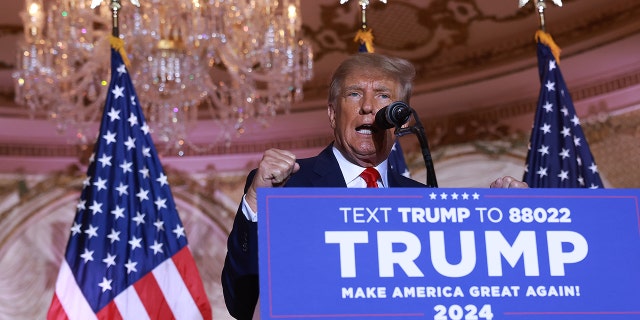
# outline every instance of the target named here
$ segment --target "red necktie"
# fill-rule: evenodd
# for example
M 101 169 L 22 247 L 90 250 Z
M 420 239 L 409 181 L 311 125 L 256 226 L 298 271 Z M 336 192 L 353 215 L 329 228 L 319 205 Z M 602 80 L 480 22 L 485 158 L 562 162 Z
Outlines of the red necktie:
M 372 167 L 367 167 L 360 175 L 365 181 L 367 185 L 367 188 L 378 188 L 378 184 L 377 183 L 378 179 L 380 179 L 380 175 L 378 171 L 374 168 Z

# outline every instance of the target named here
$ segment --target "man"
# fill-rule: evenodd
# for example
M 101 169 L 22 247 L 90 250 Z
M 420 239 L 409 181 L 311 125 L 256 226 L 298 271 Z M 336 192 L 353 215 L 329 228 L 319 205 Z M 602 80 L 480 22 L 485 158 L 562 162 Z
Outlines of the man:
M 377 179 L 371 183 L 378 187 L 425 187 L 425 185 L 389 169 L 387 160 L 395 140 L 393 129 L 385 129 L 375 126 L 375 116 L 377 111 L 395 101 L 409 102 L 415 70 L 412 64 L 405 60 L 372 53 L 359 53 L 348 58 L 335 71 L 330 86 L 327 110 L 335 141 L 315 157 L 299 160 L 289 151 L 274 149 L 267 150 L 259 164 L 248 176 L 244 195 L 236 216 L 228 241 L 228 250 L 222 274 L 222 283 L 226 305 L 231 315 L 239 319 L 251 319 L 258 299 L 257 211 L 257 189 L 263 187 L 367 187 L 365 179 L 360 176 L 365 168 L 376 168 Z M 526 187 L 526 184 L 511 177 L 503 177 L 493 182 L 490 187 Z M 301 216 L 301 226 L 304 220 Z

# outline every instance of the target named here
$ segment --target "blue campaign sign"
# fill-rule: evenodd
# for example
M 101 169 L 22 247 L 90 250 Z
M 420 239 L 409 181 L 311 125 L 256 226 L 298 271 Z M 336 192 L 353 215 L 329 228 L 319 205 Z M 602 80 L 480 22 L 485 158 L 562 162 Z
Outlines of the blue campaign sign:
M 274 188 L 259 190 L 259 247 L 261 319 L 432 319 L 437 320 L 454 319 L 640 319 L 640 211 L 638 201 L 640 189 L 585 190 L 581 189 L 389 189 Z

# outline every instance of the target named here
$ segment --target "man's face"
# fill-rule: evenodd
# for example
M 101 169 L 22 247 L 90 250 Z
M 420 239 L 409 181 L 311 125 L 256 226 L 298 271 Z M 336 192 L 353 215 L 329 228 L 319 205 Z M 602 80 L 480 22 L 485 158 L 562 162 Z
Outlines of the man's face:
M 375 166 L 383 161 L 388 157 L 394 142 L 393 129 L 382 130 L 374 125 L 376 112 L 396 100 L 399 94 L 399 84 L 393 79 L 379 72 L 364 70 L 353 72 L 345 78 L 335 105 L 329 104 L 328 111 L 331 126 L 334 131 L 335 145 L 348 160 L 363 167 Z

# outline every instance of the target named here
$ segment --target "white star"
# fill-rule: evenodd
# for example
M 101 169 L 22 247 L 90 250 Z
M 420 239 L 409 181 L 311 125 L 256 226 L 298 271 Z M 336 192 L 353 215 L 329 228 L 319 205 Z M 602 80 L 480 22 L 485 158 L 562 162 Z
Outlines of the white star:
M 158 197 L 156 201 L 154 202 L 156 205 L 158 212 L 159 210 L 164 208 L 165 209 L 167 208 L 166 203 L 167 199 L 166 198 L 162 198 Z
M 132 262 L 130 258 L 125 265 L 125 266 L 127 270 L 127 274 L 131 273 L 132 272 L 137 272 L 136 266 L 137 264 L 137 262 Z
M 80 256 L 84 261 L 86 263 L 89 261 L 93 261 L 93 255 L 94 251 L 89 251 L 86 247 L 85 250 Z
M 141 126 L 141 129 L 145 135 L 149 134 L 150 130 L 150 129 L 146 122 Z
M 148 200 L 149 200 L 148 196 L 148 192 L 150 191 L 147 191 L 141 188 L 139 192 L 135 195 L 139 198 L 139 201 Z
M 111 108 L 110 112 L 108 114 L 109 118 L 110 116 L 110 121 L 112 122 L 120 119 L 119 115 L 120 111 L 113 108 Z
M 568 116 L 568 108 L 567 110 L 566 106 L 564 106 L 561 108 L 561 112 L 562 112 L 564 116 Z
M 154 244 L 148 247 L 154 251 L 154 254 L 161 253 L 163 253 L 162 247 L 163 245 L 163 243 L 158 243 L 157 240 L 154 240 Z
M 550 81 L 548 81 L 545 85 L 548 91 L 555 91 L 555 83 Z
M 558 154 L 564 159 L 565 159 L 569 157 L 570 157 L 570 151 L 567 149 L 563 148 L 561 152 Z
M 143 178 L 149 178 L 149 171 L 145 166 L 143 169 L 139 170 L 139 174 L 140 172 L 143 176 Z
M 178 225 L 177 225 L 175 229 L 173 231 L 176 235 L 177 239 L 178 239 L 185 236 L 184 228 L 182 226 Z
M 121 181 L 120 184 L 116 189 L 118 192 L 121 197 L 124 194 L 128 195 L 128 185 L 124 185 Z
M 98 285 L 102 288 L 102 292 L 104 292 L 108 290 L 112 290 L 111 285 L 112 280 L 107 280 L 106 277 L 103 277 L 103 279 L 101 283 Z
M 558 173 L 558 177 L 562 180 L 561 181 L 567 180 L 565 179 L 568 179 L 568 171 L 562 170 L 561 171 L 559 175 Z
M 109 253 L 107 253 L 107 257 L 106 258 L 102 260 L 107 266 L 106 266 L 107 268 L 116 264 L 115 261 L 116 255 L 112 255 Z
M 135 106 L 136 104 L 135 96 L 131 96 L 130 99 L 130 101 L 131 105 Z
M 553 110 L 553 105 L 547 101 L 545 105 L 543 105 L 543 107 L 546 111 L 547 112 L 552 112 Z
M 139 212 L 138 211 L 136 216 L 131 219 L 136 222 L 136 226 L 138 226 L 145 223 L 144 220 L 145 214 L 143 214 Z
M 465 191 L 462 195 L 463 200 L 468 200 L 469 198 L 469 193 L 468 195 Z
M 584 178 L 581 176 L 579 176 L 578 179 L 577 179 L 580 185 L 580 186 L 584 186 L 585 182 L 584 184 Z
M 136 139 L 130 136 L 125 143 L 124 143 L 127 148 L 128 151 L 136 147 L 135 145 L 135 141 Z
M 132 113 L 131 113 L 128 119 L 128 123 L 129 122 L 131 127 L 133 127 L 138 124 L 138 119 L 136 115 Z
M 103 189 L 107 190 L 106 185 L 107 180 L 100 177 L 99 176 L 98 180 L 93 183 L 94 186 L 97 187 L 97 192 Z
M 600 187 L 598 186 L 593 183 L 592 183 L 590 187 L 588 188 L 591 189 L 597 189 Z
M 103 154 L 100 159 L 97 160 L 102 164 L 102 168 L 103 168 L 107 166 L 111 166 L 111 161 L 112 157 L 105 154 Z
M 543 131 L 543 134 L 551 133 L 551 125 L 550 125 L 546 123 L 539 129 Z
M 147 147 L 143 147 L 142 153 L 144 157 L 151 157 L 151 152 L 150 154 L 151 148 Z
M 433 192 L 432 191 L 429 195 L 430 199 L 432 200 L 436 200 L 437 198 L 437 194 L 436 194 Z
M 124 87 L 121 87 L 117 85 L 115 85 L 115 88 L 110 92 L 112 92 L 114 96 L 113 98 L 116 99 L 120 97 L 124 97 Z
M 576 147 L 581 146 L 581 138 L 577 137 L 574 137 L 574 144 Z
M 97 233 L 98 227 L 95 227 L 91 225 L 90 224 L 89 228 L 84 231 L 87 235 L 88 235 L 89 239 L 93 237 L 97 237 L 98 235 Z
M 83 181 L 83 188 L 91 185 L 90 184 L 91 177 L 87 176 Z
M 91 205 L 89 209 L 91 210 L 93 215 L 95 215 L 97 213 L 102 213 L 102 209 L 101 208 L 102 204 L 97 202 L 98 201 L 94 200 L 92 205 Z
M 549 153 L 549 146 L 542 145 L 537 151 L 541 153 L 541 155 L 548 155 Z
M 447 198 L 447 194 L 444 192 L 443 191 L 440 195 L 440 197 L 442 200 L 446 200 Z
M 454 200 L 457 200 L 458 198 L 458 194 L 454 192 L 454 193 L 451 194 L 451 198 Z
M 164 230 L 164 222 L 158 218 L 158 221 L 157 219 L 155 223 L 154 221 L 154 226 L 156 227 L 158 232 L 162 230 Z
M 552 59 L 549 63 L 549 71 L 551 71 L 556 68 L 556 62 L 553 60 Z
M 102 137 L 106 140 L 107 144 L 108 145 L 113 142 L 114 144 L 116 141 L 115 136 L 116 138 L 116 133 L 111 133 L 109 129 L 106 134 Z
M 472 197 L 474 200 L 478 200 L 479 198 L 479 194 L 476 192 L 475 191 L 472 195 Z
M 121 64 L 117 69 L 118 74 L 121 75 L 126 73 L 126 68 L 125 64 Z
M 129 241 L 128 242 L 131 246 L 131 251 L 132 251 L 136 248 L 142 248 L 141 243 L 142 238 L 136 238 L 135 236 Z
M 573 126 L 578 126 L 580 123 L 580 121 L 578 117 L 576 116 L 578 115 L 574 115 L 572 119 L 571 118 L 571 122 L 575 125 Z
M 598 172 L 597 165 L 594 163 L 592 163 L 590 167 L 589 165 L 589 168 L 594 174 Z
M 112 243 L 116 241 L 120 241 L 119 235 L 120 233 L 120 231 L 116 231 L 115 229 L 112 229 L 110 234 L 106 237 L 110 239 L 110 243 Z
M 563 127 L 563 130 L 561 132 L 563 136 L 563 137 L 567 137 L 571 135 L 570 128 L 566 127 Z
M 160 172 L 160 177 L 155 180 L 158 181 L 160 183 L 161 187 L 168 184 L 167 180 L 167 176 L 162 172 L 161 174 Z
M 125 160 L 122 161 L 124 162 L 120 165 L 120 169 L 121 167 L 123 171 L 123 174 L 126 174 L 128 172 L 133 172 L 131 168 L 132 164 L 132 162 L 129 162 Z
M 85 210 L 86 208 L 86 200 L 81 200 L 76 206 L 78 211 Z
M 117 221 L 118 218 L 124 218 L 124 208 L 120 208 L 119 205 L 116 205 L 116 208 L 111 211 L 111 215 L 112 214 L 115 216 L 114 219 L 115 220 Z
M 77 235 L 75 234 L 81 233 L 81 224 L 74 222 L 74 223 L 71 229 L 72 235 Z
M 540 167 L 540 169 L 535 173 L 538 174 L 542 179 L 542 177 L 547 176 L 547 168 Z

